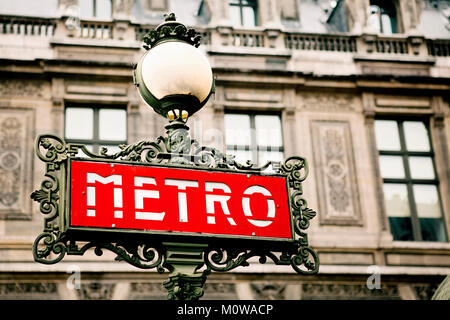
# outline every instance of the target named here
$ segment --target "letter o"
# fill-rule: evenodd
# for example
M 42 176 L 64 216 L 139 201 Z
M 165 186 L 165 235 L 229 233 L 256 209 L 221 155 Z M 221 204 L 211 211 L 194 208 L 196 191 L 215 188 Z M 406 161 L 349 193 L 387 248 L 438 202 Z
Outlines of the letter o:
M 254 185 L 249 187 L 245 190 L 243 194 L 248 196 L 243 196 L 242 200 L 242 204 L 244 215 L 248 217 L 252 217 L 253 215 L 251 211 L 250 204 L 250 195 L 256 193 L 260 193 L 266 196 L 272 196 L 269 190 L 261 186 Z M 247 218 L 250 223 L 258 227 L 266 227 L 270 225 L 274 220 L 259 220 Z M 267 199 L 268 209 L 267 218 L 275 218 L 275 203 L 273 199 Z

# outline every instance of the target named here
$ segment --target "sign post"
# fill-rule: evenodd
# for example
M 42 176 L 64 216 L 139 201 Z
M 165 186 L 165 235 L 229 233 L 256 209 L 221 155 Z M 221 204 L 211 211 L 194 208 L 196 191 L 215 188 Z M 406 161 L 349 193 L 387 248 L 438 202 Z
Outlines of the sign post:
M 282 162 L 269 162 L 261 168 L 252 163 L 240 164 L 233 157 L 213 148 L 202 146 L 190 137 L 186 123 L 188 116 L 200 109 L 213 89 L 202 98 L 187 98 L 181 95 L 166 96 L 159 100 L 149 91 L 139 65 L 135 72 L 140 93 L 146 102 L 152 102 L 154 110 L 170 119 L 166 134 L 153 141 L 144 141 L 120 147 L 120 151 L 109 156 L 106 149 L 96 155 L 80 144 L 67 143 L 59 137 L 47 133 L 36 138 L 36 154 L 46 165 L 46 173 L 40 189 L 33 192 L 30 197 L 40 203 L 40 210 L 44 217 L 44 230 L 34 241 L 33 252 L 35 261 L 46 264 L 58 263 L 66 255 L 82 255 L 92 247 L 98 256 L 105 249 L 114 252 L 118 261 L 125 261 L 138 268 L 155 269 L 159 272 L 169 271 L 169 278 L 164 284 L 169 294 L 168 299 L 191 300 L 201 298 L 207 275 L 213 271 L 228 271 L 241 266 L 248 266 L 250 257 L 259 257 L 259 263 L 265 263 L 268 258 L 278 265 L 289 265 L 300 274 L 314 274 L 318 272 L 319 264 L 318 256 L 310 246 L 306 232 L 310 221 L 316 214 L 303 197 L 302 183 L 308 175 L 307 161 L 301 157 L 291 157 Z M 164 23 L 147 37 L 147 44 L 156 47 L 158 39 L 165 43 L 174 37 L 198 39 L 195 33 L 176 22 L 173 15 L 168 15 Z M 185 108 L 186 101 L 192 102 Z

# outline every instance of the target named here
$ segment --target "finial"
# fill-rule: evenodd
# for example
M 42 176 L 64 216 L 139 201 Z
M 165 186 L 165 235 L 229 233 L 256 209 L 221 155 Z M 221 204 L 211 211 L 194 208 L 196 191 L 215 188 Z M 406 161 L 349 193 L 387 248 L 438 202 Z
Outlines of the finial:
M 166 13 L 168 14 L 164 14 L 164 16 L 165 22 L 172 21 L 176 21 L 176 18 L 174 13 Z

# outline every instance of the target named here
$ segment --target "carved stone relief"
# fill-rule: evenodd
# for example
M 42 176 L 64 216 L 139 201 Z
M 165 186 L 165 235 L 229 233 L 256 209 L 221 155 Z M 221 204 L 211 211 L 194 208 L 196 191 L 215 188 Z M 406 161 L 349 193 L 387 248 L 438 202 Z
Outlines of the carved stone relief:
M 251 283 L 251 288 L 255 299 L 260 300 L 281 300 L 285 299 L 285 295 L 286 283 L 268 282 L 266 283 Z
M 161 282 L 147 282 L 131 283 L 130 290 L 130 294 L 128 299 L 133 300 L 167 300 L 167 292 L 163 285 L 161 280 Z
M 78 298 L 82 300 L 110 300 L 112 296 L 115 285 L 114 283 L 106 283 L 100 282 L 94 281 L 96 282 L 85 283 L 81 283 L 81 288 L 78 290 L 76 290 Z
M 43 97 L 43 87 L 44 85 L 42 81 L 36 80 L 24 81 L 20 80 L 6 79 L 1 81 L 0 90 L 0 97 L 20 96 L 21 97 Z
M 204 286 L 205 293 L 202 299 L 205 300 L 209 299 L 212 300 L 233 300 L 238 299 L 235 284 L 233 283 L 228 283 L 218 282 L 220 283 L 212 282 L 206 282 Z
M 414 285 L 412 286 L 414 291 L 415 291 L 416 295 L 419 300 L 430 300 L 433 296 L 437 289 L 439 285 L 440 284 L 417 284 L 419 285 Z
M 319 215 L 321 224 L 342 225 L 362 225 L 361 213 L 359 206 L 359 200 L 353 153 L 353 148 L 351 139 L 350 124 L 346 121 L 329 121 L 315 120 L 311 122 L 315 170 L 317 177 L 319 204 L 321 214 Z
M 326 283 L 325 283 L 302 283 L 302 294 L 301 299 L 304 300 L 348 300 L 374 300 L 378 299 L 387 300 L 397 300 L 401 299 L 397 285 L 382 285 L 380 289 L 376 289 L 370 290 L 365 283 L 361 284 Z
M 334 111 L 359 111 L 360 107 L 358 105 L 355 100 L 355 96 L 350 94 L 324 94 L 310 93 L 306 93 L 301 96 L 301 109 L 311 111 L 327 111 L 325 112 Z
M 57 283 L 26 282 L 9 282 L 1 283 L 0 281 L 0 299 L 3 300 L 13 299 L 24 300 L 36 299 L 43 300 L 54 300 L 59 298 L 57 287 Z
M 32 110 L 26 110 L 6 109 L 0 108 L 0 218 L 15 219 L 28 218 L 31 216 L 30 209 L 30 201 L 28 197 L 29 191 L 27 186 L 30 182 L 31 166 L 30 156 L 32 148 L 29 142 L 32 129 Z

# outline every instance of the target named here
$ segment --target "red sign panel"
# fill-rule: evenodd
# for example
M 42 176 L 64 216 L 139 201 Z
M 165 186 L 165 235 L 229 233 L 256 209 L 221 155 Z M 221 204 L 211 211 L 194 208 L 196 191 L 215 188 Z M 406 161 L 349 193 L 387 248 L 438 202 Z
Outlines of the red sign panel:
M 292 232 L 286 178 L 279 176 L 267 176 L 167 167 L 130 165 L 121 163 L 108 163 L 72 160 L 70 172 L 70 227 L 106 228 L 111 229 L 128 229 L 146 231 L 190 233 L 292 239 Z

